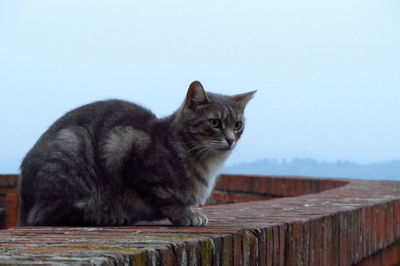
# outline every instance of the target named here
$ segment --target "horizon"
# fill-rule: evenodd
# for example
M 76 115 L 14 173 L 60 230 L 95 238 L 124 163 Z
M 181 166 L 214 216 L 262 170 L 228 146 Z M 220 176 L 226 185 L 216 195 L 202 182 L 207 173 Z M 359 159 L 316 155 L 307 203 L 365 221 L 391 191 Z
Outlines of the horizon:
M 308 158 L 325 161 L 348 160 L 357 164 L 400 159 L 400 143 L 397 136 L 400 131 L 400 50 L 399 17 L 400 1 L 329 1 L 319 2 L 314 0 L 269 2 L 252 0 L 247 2 L 233 1 L 191 3 L 180 0 L 165 2 L 131 2 L 120 0 L 109 2 L 67 0 L 43 1 L 0 1 L 0 107 L 1 117 L 0 172 L 17 170 L 23 157 L 47 128 L 64 113 L 83 104 L 109 98 L 120 98 L 144 105 L 159 116 L 164 116 L 176 110 L 183 100 L 190 82 L 199 80 L 207 91 L 230 95 L 255 90 L 259 90 L 246 109 L 246 130 L 226 165 L 270 158 Z
M 319 164 L 327 164 L 331 165 L 340 164 L 347 164 L 364 167 L 365 166 L 370 166 L 384 164 L 395 163 L 399 163 L 400 159 L 388 160 L 377 161 L 367 162 L 357 162 L 349 160 L 344 159 L 344 160 L 339 159 L 335 160 L 321 160 L 314 158 L 308 157 L 278 158 L 266 157 L 250 161 L 243 160 L 245 161 L 225 163 L 220 173 L 224 173 L 224 170 L 241 166 L 245 166 L 263 162 L 267 162 L 281 165 L 284 164 L 290 164 L 298 162 L 309 162 Z M 0 174 L 19 174 L 19 164 L 15 171 L 15 168 L 14 170 L 15 160 L 10 159 L 11 163 L 4 162 L 4 161 L 0 162 Z M 267 171 L 265 174 L 268 175 Z M 398 179 L 400 180 L 400 175 Z
M 367 164 L 361 164 L 348 161 L 343 161 L 339 160 L 335 162 L 318 161 L 313 159 L 301 158 L 296 158 L 298 159 L 286 160 L 265 159 L 247 163 L 236 164 L 228 167 L 224 167 L 222 173 L 229 174 L 259 175 L 268 176 L 298 176 L 322 178 L 341 178 L 352 179 L 375 180 L 383 180 L 400 181 L 400 160 L 375 162 Z

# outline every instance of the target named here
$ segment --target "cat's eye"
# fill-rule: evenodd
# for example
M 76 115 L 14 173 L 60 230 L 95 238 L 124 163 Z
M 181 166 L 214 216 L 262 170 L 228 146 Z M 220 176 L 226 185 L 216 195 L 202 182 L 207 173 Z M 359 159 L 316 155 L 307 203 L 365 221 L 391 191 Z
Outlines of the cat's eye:
M 213 128 L 217 128 L 220 127 L 221 123 L 219 119 L 209 119 L 208 122 L 209 126 Z
M 237 130 L 241 130 L 243 126 L 243 125 L 242 121 L 239 121 L 235 122 L 235 123 L 233 127 L 233 129 L 237 131 Z

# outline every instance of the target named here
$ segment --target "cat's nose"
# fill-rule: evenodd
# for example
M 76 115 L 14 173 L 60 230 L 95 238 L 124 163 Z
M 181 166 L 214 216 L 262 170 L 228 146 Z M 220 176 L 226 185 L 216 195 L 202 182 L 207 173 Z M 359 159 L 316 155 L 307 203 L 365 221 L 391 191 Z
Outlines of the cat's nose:
M 235 139 L 231 138 L 226 138 L 226 140 L 230 147 L 235 141 Z

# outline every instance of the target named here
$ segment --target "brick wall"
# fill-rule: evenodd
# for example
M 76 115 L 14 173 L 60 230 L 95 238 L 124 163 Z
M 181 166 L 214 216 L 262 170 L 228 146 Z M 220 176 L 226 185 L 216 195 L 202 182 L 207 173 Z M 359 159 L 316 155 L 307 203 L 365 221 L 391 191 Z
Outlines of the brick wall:
M 146 265 L 350 265 L 359 263 L 361 265 L 389 265 L 400 263 L 400 182 L 318 179 L 293 177 L 222 176 L 216 188 L 212 203 L 241 202 L 233 204 L 222 204 L 203 207 L 201 211 L 209 217 L 209 224 L 205 227 L 175 227 L 164 221 L 151 225 L 143 225 L 128 227 L 29 227 L 0 230 L 0 264 L 31 264 L 35 263 L 66 264 L 117 265 L 121 264 Z
M 266 179 L 264 176 L 228 175 L 222 175 L 219 179 L 216 185 L 213 193 L 208 202 L 209 205 L 244 202 L 262 200 L 266 200 L 287 197 L 293 197 L 312 193 L 316 193 L 335 188 L 345 184 L 348 182 L 342 180 L 310 178 L 302 177 L 284 177 L 270 176 Z
M 15 226 L 17 221 L 18 200 L 17 185 L 17 176 L 13 175 L 0 175 L 0 208 L 4 209 L 3 217 L 0 221 L 0 228 L 10 228 Z
M 320 192 L 346 184 L 346 181 L 321 179 L 300 177 L 273 177 L 271 176 L 267 178 L 254 176 L 246 176 L 222 175 L 219 179 L 212 195 L 208 201 L 208 205 L 214 205 L 273 199 L 287 197 L 292 197 L 307 194 Z M 18 195 L 17 188 L 17 175 L 0 175 L 0 208 L 4 208 L 5 212 L 2 220 L 0 218 L 0 229 L 5 229 L 15 227 L 17 223 Z

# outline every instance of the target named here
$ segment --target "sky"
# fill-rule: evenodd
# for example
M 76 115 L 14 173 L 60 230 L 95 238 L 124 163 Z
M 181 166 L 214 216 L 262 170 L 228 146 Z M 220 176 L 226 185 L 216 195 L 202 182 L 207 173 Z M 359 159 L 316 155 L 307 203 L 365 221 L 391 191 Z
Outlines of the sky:
M 206 90 L 227 95 L 257 90 L 257 94 L 246 110 L 246 130 L 227 165 L 267 158 L 311 158 L 330 161 L 347 160 L 361 163 L 400 159 L 400 7 L 399 0 L 347 0 L 217 1 L 205 0 L 201 1 L 63 0 L 0 0 L 0 173 L 16 173 L 23 157 L 43 132 L 59 117 L 72 108 L 97 100 L 119 98 L 142 104 L 161 116 L 169 115 L 181 104 L 191 81 L 198 80 L 202 82 Z

